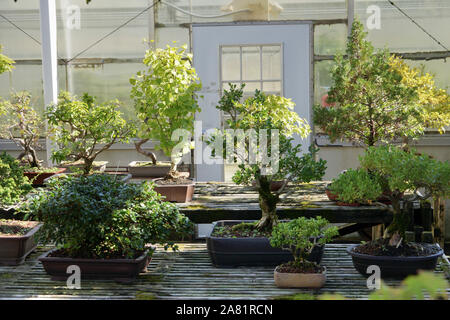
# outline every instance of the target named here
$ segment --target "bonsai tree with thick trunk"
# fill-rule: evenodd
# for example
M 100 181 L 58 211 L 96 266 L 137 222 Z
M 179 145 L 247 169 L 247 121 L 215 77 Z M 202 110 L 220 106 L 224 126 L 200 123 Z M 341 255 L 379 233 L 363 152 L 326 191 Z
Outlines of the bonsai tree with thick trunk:
M 31 167 L 40 168 L 41 166 L 41 162 L 38 158 L 37 153 L 38 148 L 40 148 L 39 142 L 39 138 L 44 135 L 45 129 L 43 120 L 31 105 L 31 95 L 27 92 L 21 92 L 12 94 L 11 100 L 5 100 L 0 102 L 1 107 L 4 111 L 3 115 L 0 115 L 0 138 L 5 139 L 9 139 L 13 141 L 23 150 L 19 155 L 17 159 L 26 163 Z
M 178 178 L 177 165 L 180 159 L 180 154 L 172 152 L 176 146 L 184 143 L 182 150 L 190 147 L 190 142 L 173 138 L 174 131 L 182 129 L 193 133 L 194 125 L 194 114 L 200 110 L 197 101 L 197 92 L 201 87 L 200 81 L 191 63 L 192 55 L 186 52 L 186 46 L 178 47 L 168 47 L 164 49 L 147 50 L 143 62 L 147 68 L 145 71 L 140 71 L 129 81 L 132 85 L 131 96 L 134 101 L 135 111 L 140 122 L 138 133 L 140 140 L 135 143 L 137 152 L 149 157 L 155 165 L 157 161 L 154 153 L 142 149 L 142 145 L 151 139 L 157 143 L 155 148 L 161 150 L 167 156 L 171 158 L 171 168 L 167 178 Z
M 239 87 L 230 84 L 230 90 L 226 90 L 217 108 L 229 116 L 227 123 L 230 130 L 218 131 L 208 138 L 208 142 L 214 154 L 222 155 L 228 163 L 238 163 L 239 169 L 233 177 L 233 181 L 238 184 L 250 184 L 255 181 L 259 196 L 259 203 L 262 213 L 261 219 L 255 226 L 260 230 L 271 230 L 278 221 L 276 210 L 277 204 L 281 201 L 280 197 L 289 182 L 307 182 L 321 179 L 325 172 L 327 162 L 323 160 L 315 161 L 316 149 L 310 147 L 310 152 L 301 155 L 301 145 L 293 142 L 295 133 L 305 139 L 310 131 L 309 125 L 293 111 L 294 103 L 289 99 L 274 95 L 267 95 L 257 90 L 254 96 L 247 99 L 242 103 L 238 102 L 243 96 L 243 86 Z M 271 181 L 283 181 L 281 188 L 275 191 L 271 187 Z
M 421 74 L 418 70 L 409 68 L 400 58 L 392 56 L 387 49 L 376 51 L 369 41 L 365 40 L 366 34 L 361 23 L 356 20 L 353 24 L 345 55 L 338 54 L 335 59 L 335 66 L 332 70 L 333 84 L 328 93 L 328 102 L 333 106 L 325 108 L 319 105 L 314 106 L 314 123 L 327 134 L 332 141 L 346 139 L 364 147 L 373 146 L 378 142 L 388 142 L 398 139 L 406 142 L 410 139 L 420 137 L 428 126 L 442 129 L 450 123 L 450 100 L 445 90 L 440 90 L 435 87 L 433 79 L 429 74 Z
M 449 161 L 443 162 L 433 159 L 427 155 L 422 155 L 417 153 L 413 150 L 406 150 L 393 146 L 383 146 L 379 147 L 370 147 L 360 159 L 361 166 L 372 174 L 373 179 L 373 183 L 378 183 L 381 187 L 380 197 L 382 193 L 390 199 L 392 204 L 388 206 L 389 210 L 393 213 L 393 220 L 390 225 L 386 228 L 384 237 L 390 239 L 389 244 L 395 246 L 405 239 L 405 234 L 411 218 L 407 208 L 407 203 L 417 200 L 424 200 L 430 197 L 447 197 L 450 193 L 450 165 Z M 412 195 L 402 197 L 402 194 L 407 191 L 413 191 Z M 387 205 L 379 203 L 385 207 Z
M 115 143 L 124 142 L 128 142 L 135 132 L 134 126 L 126 121 L 119 110 L 119 103 L 117 100 L 108 102 L 101 104 L 97 104 L 95 98 L 85 93 L 81 99 L 66 92 L 62 92 L 59 96 L 57 104 L 49 106 L 45 113 L 49 127 L 50 137 L 57 145 L 59 149 L 52 151 L 52 159 L 57 162 L 66 161 L 75 162 L 81 160 L 83 161 L 83 174 L 87 175 L 91 172 L 94 161 L 98 155 L 108 149 Z

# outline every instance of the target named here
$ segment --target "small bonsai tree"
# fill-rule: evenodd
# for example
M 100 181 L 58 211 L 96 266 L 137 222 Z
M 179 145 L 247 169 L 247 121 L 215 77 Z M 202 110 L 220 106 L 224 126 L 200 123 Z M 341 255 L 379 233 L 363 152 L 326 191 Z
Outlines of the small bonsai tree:
M 23 168 L 20 166 L 18 161 L 6 153 L 2 153 L 0 156 L 0 206 L 7 205 L 11 205 L 16 203 L 25 195 L 32 189 L 32 186 L 27 178 L 23 175 Z
M 408 211 L 403 209 L 407 203 L 419 199 L 424 200 L 430 197 L 447 197 L 450 193 L 450 165 L 448 161 L 442 162 L 431 158 L 427 155 L 422 155 L 415 152 L 415 150 L 404 150 L 400 148 L 392 146 L 383 146 L 379 147 L 370 147 L 360 159 L 361 166 L 372 173 L 376 178 L 373 183 L 379 183 L 381 192 L 379 196 L 383 195 L 389 198 L 392 203 L 388 208 L 393 214 L 393 220 L 387 228 L 384 237 L 390 239 L 389 244 L 393 246 L 399 244 L 404 238 L 410 219 Z M 408 190 L 413 191 L 413 195 L 407 197 L 401 195 Z
M 44 123 L 43 119 L 37 113 L 31 104 L 31 95 L 27 92 L 19 92 L 11 95 L 11 101 L 5 100 L 1 101 L 0 103 L 3 108 L 4 112 L 0 119 L 0 138 L 13 140 L 23 151 L 18 155 L 18 160 L 23 161 L 30 166 L 38 168 L 41 166 L 41 162 L 38 158 L 36 151 L 40 148 L 39 139 L 45 133 Z
M 328 188 L 340 201 L 351 204 L 356 203 L 369 203 L 376 200 L 382 192 L 380 184 L 374 181 L 375 177 L 363 169 L 350 169 L 340 174 L 337 178 L 333 179 Z
M 325 228 L 329 223 L 327 220 L 319 216 L 320 217 L 310 219 L 303 217 L 298 218 L 289 222 L 277 224 L 273 229 L 270 243 L 273 247 L 277 247 L 291 251 L 295 261 L 285 264 L 293 267 L 296 269 L 307 272 L 314 272 L 318 266 L 313 262 L 308 261 L 307 258 L 316 244 L 325 244 L 331 241 L 331 239 L 339 234 L 337 227 L 333 227 Z
M 138 72 L 135 77 L 129 80 L 132 85 L 131 96 L 134 101 L 135 110 L 140 122 L 138 133 L 141 140 L 135 143 L 136 150 L 140 153 L 151 158 L 152 162 L 156 164 L 157 160 L 154 153 L 142 149 L 142 145 L 151 139 L 157 142 L 156 149 L 162 150 L 165 155 L 171 158 L 171 169 L 167 178 L 177 178 L 177 165 L 181 157 L 177 154 L 172 154 L 173 148 L 181 142 L 171 138 L 175 130 L 182 129 L 193 131 L 194 127 L 194 114 L 200 110 L 197 101 L 197 92 L 201 87 L 200 81 L 191 63 L 192 55 L 186 53 L 186 46 L 178 47 L 168 47 L 164 49 L 148 50 L 143 61 L 148 68 L 147 70 Z M 189 147 L 190 141 L 187 141 L 183 150 Z
M 415 70 L 411 70 L 398 58 L 392 57 L 387 49 L 376 52 L 370 42 L 365 39 L 366 34 L 361 23 L 355 19 L 345 56 L 338 54 L 335 59 L 336 65 L 332 71 L 333 84 L 328 93 L 328 102 L 334 105 L 329 108 L 324 108 L 320 105 L 314 106 L 314 123 L 327 133 L 332 141 L 339 139 L 347 139 L 363 147 L 373 146 L 378 142 L 389 142 L 396 139 L 401 139 L 405 142 L 410 138 L 416 138 L 423 134 L 427 125 L 436 126 L 442 128 L 450 123 L 449 100 L 446 92 L 436 89 L 430 75 L 421 77 Z M 447 112 L 441 112 L 444 108 Z
M 45 114 L 48 121 L 50 136 L 55 142 L 59 149 L 52 152 L 52 160 L 57 162 L 68 161 L 73 162 L 83 160 L 83 173 L 86 175 L 91 172 L 93 163 L 95 159 L 98 155 L 111 147 L 114 143 L 123 142 L 128 142 L 135 132 L 134 126 L 126 121 L 119 110 L 119 103 L 117 100 L 108 102 L 101 104 L 97 104 L 95 98 L 85 93 L 80 100 L 66 92 L 62 92 L 59 96 L 57 104 L 48 107 Z
M 61 255 L 75 258 L 135 258 L 143 253 L 147 249 L 146 244 L 160 244 L 176 249 L 176 245 L 170 240 L 173 235 L 188 235 L 193 231 L 193 226 L 189 219 L 180 213 L 176 205 L 163 201 L 160 195 L 153 190 L 152 183 L 146 182 L 142 184 L 128 184 L 121 181 L 112 176 L 95 174 L 88 176 L 71 176 L 66 179 L 56 179 L 49 182 L 50 198 L 48 192 L 42 190 L 32 200 L 26 209 L 32 217 L 44 223 L 40 233 L 40 239 L 45 243 L 55 243 Z
M 247 99 L 241 104 L 239 100 L 243 94 L 243 86 L 230 85 L 230 90 L 226 90 L 217 108 L 229 116 L 228 125 L 234 131 L 235 135 L 230 137 L 227 130 L 223 132 L 218 131 L 208 138 L 208 144 L 212 146 L 213 155 L 217 152 L 229 161 L 239 163 L 239 169 L 232 178 L 236 184 L 249 184 L 255 181 L 259 196 L 259 202 L 262 213 L 262 218 L 255 226 L 260 230 L 266 229 L 270 231 L 278 222 L 276 208 L 280 200 L 280 196 L 289 182 L 307 182 L 321 179 L 325 172 L 327 162 L 323 160 L 315 161 L 315 154 L 318 150 L 310 147 L 310 153 L 299 156 L 301 145 L 293 143 L 293 135 L 298 134 L 303 138 L 307 136 L 310 131 L 309 125 L 293 110 L 294 103 L 289 99 L 274 95 L 267 95 L 257 90 L 254 96 Z M 271 191 L 271 181 L 284 180 L 282 187 L 276 191 Z M 267 159 L 261 154 L 252 159 L 251 153 L 257 151 L 267 149 Z M 242 149 L 250 157 L 242 159 Z M 267 161 L 270 156 L 271 161 Z

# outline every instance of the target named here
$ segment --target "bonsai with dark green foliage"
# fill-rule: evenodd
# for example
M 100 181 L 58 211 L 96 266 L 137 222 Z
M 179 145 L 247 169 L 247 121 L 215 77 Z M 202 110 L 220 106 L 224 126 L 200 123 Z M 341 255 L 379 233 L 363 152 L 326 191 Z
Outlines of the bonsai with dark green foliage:
M 61 250 L 64 255 L 75 258 L 112 258 L 116 257 L 135 258 L 146 250 L 148 244 L 159 244 L 176 249 L 176 245 L 170 240 L 173 235 L 190 235 L 193 229 L 190 220 L 180 213 L 176 205 L 163 201 L 160 195 L 153 190 L 153 184 L 149 182 L 141 184 L 127 184 L 110 175 L 94 175 L 87 176 L 71 176 L 65 179 L 55 179 L 50 182 L 47 191 L 42 190 L 28 205 L 27 210 L 30 216 L 44 223 L 40 233 L 40 239 L 45 243 L 53 243 Z
M 91 172 L 93 163 L 97 156 L 108 149 L 115 143 L 123 142 L 127 143 L 130 138 L 134 136 L 135 128 L 123 118 L 122 113 L 119 109 L 119 103 L 117 100 L 108 102 L 101 104 L 97 104 L 95 98 L 85 93 L 81 99 L 71 95 L 66 92 L 61 92 L 58 99 L 58 103 L 47 108 L 45 114 L 48 121 L 50 137 L 57 145 L 59 149 L 52 151 L 52 160 L 59 162 L 65 161 L 74 162 L 81 160 L 83 161 L 83 173 L 86 175 Z
M 32 189 L 32 186 L 27 178 L 23 175 L 23 169 L 20 165 L 18 161 L 6 153 L 2 153 L 0 156 L 0 206 L 7 205 L 11 205 L 16 203 Z
M 325 108 L 319 105 L 314 106 L 314 122 L 319 127 L 334 141 L 338 139 L 347 139 L 364 147 L 373 146 L 378 142 L 388 142 L 398 139 L 405 141 L 411 138 L 416 138 L 424 133 L 427 124 L 434 125 L 441 127 L 450 121 L 448 97 L 444 92 L 437 90 L 429 90 L 429 81 L 425 86 L 423 79 L 418 79 L 415 73 L 403 70 L 408 66 L 398 63 L 398 58 L 392 57 L 387 49 L 376 51 L 370 42 L 365 39 L 366 34 L 360 21 L 355 20 L 347 46 L 346 55 L 338 54 L 335 59 L 336 66 L 332 70 L 333 84 L 328 93 L 328 102 L 333 104 L 333 107 Z M 446 102 L 446 119 L 439 119 L 445 114 L 441 112 L 434 111 L 443 109 Z M 409 79 L 413 73 L 416 81 Z
M 316 264 L 306 259 L 311 253 L 315 245 L 330 242 L 333 237 L 338 235 L 338 231 L 337 227 L 333 227 L 325 228 L 329 223 L 327 220 L 319 216 L 320 217 L 310 219 L 303 217 L 298 218 L 289 222 L 281 223 L 277 224 L 273 229 L 270 244 L 274 247 L 276 247 L 291 251 L 292 254 L 295 260 L 287 264 L 301 270 L 309 270 L 317 265 Z
M 13 93 L 10 100 L 4 100 L 0 102 L 0 108 L 3 107 L 4 113 L 0 115 L 0 138 L 9 139 L 15 142 L 22 150 L 17 159 L 24 162 L 30 167 L 37 168 L 41 168 L 41 162 L 38 158 L 37 151 L 39 147 L 39 138 L 44 135 L 45 131 L 44 121 L 42 117 L 38 115 L 31 103 L 31 94 L 24 92 Z
M 260 230 L 266 229 L 270 231 L 278 222 L 276 211 L 277 205 L 280 201 L 280 196 L 289 182 L 307 182 L 321 179 L 325 172 L 327 162 L 323 160 L 315 161 L 315 155 L 318 149 L 310 148 L 310 153 L 300 155 L 301 149 L 301 144 L 294 145 L 293 136 L 297 134 L 304 138 L 310 133 L 309 125 L 293 110 L 294 103 L 289 99 L 274 95 L 267 95 L 257 90 L 254 96 L 247 99 L 243 102 L 238 101 L 243 97 L 243 86 L 239 87 L 230 83 L 230 90 L 225 90 L 217 108 L 230 117 L 227 121 L 228 127 L 235 131 L 231 137 L 228 130 L 218 131 L 208 138 L 208 144 L 212 147 L 213 153 L 217 153 L 229 161 L 239 163 L 239 169 L 232 178 L 236 184 L 250 184 L 255 181 L 259 196 L 259 203 L 262 213 L 262 218 L 254 226 Z M 258 156 L 251 160 L 251 152 L 256 153 L 267 148 L 267 158 L 272 158 L 270 162 L 264 160 L 264 156 Z M 275 192 L 271 188 L 271 182 L 280 180 L 284 182 L 281 188 Z M 243 159 L 243 153 L 249 156 Z M 277 146 L 278 150 L 272 147 Z

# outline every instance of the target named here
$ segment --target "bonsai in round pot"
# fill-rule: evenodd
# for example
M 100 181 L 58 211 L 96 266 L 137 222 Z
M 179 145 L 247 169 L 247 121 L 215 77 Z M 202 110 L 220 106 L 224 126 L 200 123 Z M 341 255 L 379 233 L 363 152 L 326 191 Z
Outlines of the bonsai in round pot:
M 81 166 L 81 170 L 84 175 L 92 173 L 93 167 L 97 165 L 99 168 L 105 167 L 106 163 L 96 163 L 95 159 L 102 153 L 107 150 L 115 143 L 128 142 L 135 132 L 135 128 L 133 124 L 128 122 L 124 119 L 117 100 L 99 104 L 96 102 L 95 98 L 85 93 L 80 100 L 66 92 L 61 92 L 58 98 L 58 103 L 47 108 L 45 113 L 49 128 L 50 137 L 58 147 L 57 150 L 53 150 L 52 155 L 52 160 L 62 164 L 66 167 L 70 167 L 70 171 L 77 171 Z
M 41 191 L 29 205 L 28 210 L 32 216 L 43 222 L 39 239 L 44 243 L 54 243 L 56 248 L 39 257 L 47 273 L 55 280 L 65 279 L 69 276 L 66 272 L 68 265 L 79 265 L 82 278 L 126 280 L 134 278 L 145 269 L 150 261 L 153 250 L 149 245 L 163 244 L 167 248 L 177 248 L 170 240 L 173 234 L 183 234 L 192 232 L 192 224 L 184 215 L 180 214 L 176 206 L 162 200 L 160 195 L 153 190 L 153 185 L 150 181 L 142 184 L 127 184 L 112 176 L 95 174 L 88 176 L 70 176 L 65 179 L 56 179 L 50 182 L 48 193 Z
M 139 141 L 135 143 L 136 151 L 150 158 L 156 171 L 160 169 L 161 165 L 157 163 L 156 155 L 152 152 L 144 150 L 141 146 L 151 139 L 155 144 L 155 148 L 162 151 L 170 160 L 170 167 L 162 178 L 156 181 L 156 190 L 166 197 L 166 201 L 186 202 L 192 199 L 194 187 L 194 182 L 180 174 L 177 169 L 183 158 L 189 158 L 185 162 L 190 163 L 190 155 L 191 141 L 186 137 L 191 137 L 194 127 L 194 114 L 200 110 L 197 101 L 197 92 L 201 87 L 200 80 L 191 64 L 192 56 L 186 52 L 186 46 L 180 47 L 168 47 L 163 49 L 148 50 L 143 61 L 147 69 L 139 72 L 129 81 L 132 85 L 131 96 L 134 101 L 135 112 L 140 122 L 138 133 Z
M 274 271 L 274 278 L 276 286 L 282 288 L 290 287 L 297 288 L 320 288 L 326 283 L 326 270 L 314 262 L 308 261 L 306 258 L 311 252 L 317 243 L 323 245 L 331 240 L 334 236 L 338 235 L 338 231 L 337 227 L 324 228 L 329 224 L 327 220 L 320 217 L 313 219 L 309 219 L 301 217 L 289 222 L 277 224 L 273 229 L 270 244 L 275 247 L 281 248 L 290 251 L 294 257 L 294 260 L 283 264 L 276 267 Z
M 24 174 L 31 182 L 35 186 L 42 186 L 44 183 L 44 179 L 65 171 L 65 168 L 47 168 L 42 166 L 42 161 L 37 157 L 37 152 L 41 147 L 39 144 L 39 138 L 45 135 L 44 120 L 35 110 L 31 104 L 32 98 L 28 92 L 13 93 L 10 100 L 5 100 L 0 102 L 3 112 L 0 112 L 0 138 L 9 139 L 22 149 L 22 151 L 17 158 L 24 167 Z
M 226 90 L 217 108 L 229 116 L 228 127 L 235 131 L 234 138 L 228 130 L 218 131 L 206 139 L 214 155 L 222 156 L 229 163 L 238 163 L 238 170 L 233 177 L 233 181 L 237 184 L 249 185 L 255 180 L 262 216 L 259 221 L 250 223 L 243 221 L 241 225 L 237 220 L 231 224 L 226 222 L 217 222 L 216 226 L 227 229 L 226 233 L 231 234 L 236 233 L 234 237 L 223 238 L 218 234 L 213 232 L 212 236 L 207 238 L 208 250 L 215 265 L 221 265 L 220 261 L 229 265 L 246 265 L 258 265 L 259 260 L 261 264 L 270 265 L 275 265 L 280 262 L 280 256 L 293 258 L 281 250 L 277 250 L 271 247 L 267 236 L 278 222 L 276 208 L 289 182 L 300 183 L 319 179 L 323 176 L 326 166 L 324 160 L 315 160 L 316 149 L 311 148 L 309 153 L 301 154 L 301 144 L 294 145 L 293 138 L 295 134 L 306 137 L 310 130 L 308 125 L 294 110 L 292 101 L 283 97 L 272 95 L 267 95 L 257 90 L 254 96 L 247 99 L 243 102 L 238 102 L 243 95 L 243 85 L 239 89 L 236 85 L 230 84 L 230 89 Z M 266 155 L 260 154 L 252 159 L 251 152 L 256 150 L 268 150 Z M 271 186 L 272 181 L 283 181 L 283 185 L 275 191 Z M 248 158 L 244 160 L 242 149 Z M 242 132 L 242 139 L 238 134 Z M 256 232 L 259 236 L 252 236 Z
M 391 205 L 379 203 L 393 213 L 393 220 L 386 229 L 383 238 L 349 248 L 348 252 L 352 257 L 354 265 L 359 272 L 367 276 L 366 270 L 369 265 L 376 265 L 380 267 L 382 277 L 403 277 L 416 273 L 420 270 L 434 270 L 439 256 L 444 253 L 439 246 L 422 243 L 408 242 L 405 236 L 406 231 L 411 228 L 412 212 L 407 208 L 412 207 L 412 202 L 416 200 L 424 200 L 430 197 L 445 197 L 449 195 L 450 166 L 448 162 L 441 162 L 433 159 L 426 155 L 417 154 L 414 150 L 406 150 L 392 146 L 382 146 L 380 147 L 370 147 L 360 159 L 361 167 L 375 175 L 381 188 L 378 197 L 383 194 L 389 198 Z M 401 197 L 408 190 L 413 191 L 413 195 Z

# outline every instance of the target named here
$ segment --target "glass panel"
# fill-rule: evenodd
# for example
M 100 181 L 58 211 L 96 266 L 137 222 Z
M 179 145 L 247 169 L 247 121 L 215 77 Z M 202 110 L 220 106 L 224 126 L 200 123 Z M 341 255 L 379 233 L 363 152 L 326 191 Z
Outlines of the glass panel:
M 222 81 L 227 81 L 240 80 L 240 52 L 240 47 L 222 47 Z
M 272 94 L 281 95 L 281 84 L 279 81 L 276 81 L 272 82 L 263 82 L 263 91 L 268 94 Z
M 450 61 L 439 60 L 423 61 L 416 61 L 406 60 L 406 62 L 409 66 L 419 68 L 424 68 L 424 71 L 429 73 L 435 76 L 435 80 L 436 86 L 449 91 L 450 87 Z
M 263 76 L 262 74 L 263 79 L 281 79 L 281 46 L 263 46 L 263 50 L 262 54 L 263 60 Z
M 261 83 L 259 82 L 249 82 L 245 83 L 244 91 L 244 95 L 247 96 L 252 96 L 257 88 L 257 90 L 261 90 Z
M 345 49 L 347 37 L 347 26 L 343 24 L 336 24 L 332 25 L 318 25 L 314 27 L 314 50 L 315 54 L 319 54 L 323 55 L 334 54 L 339 51 L 343 52 Z
M 261 71 L 260 52 L 260 48 L 255 46 L 249 47 L 242 47 L 242 80 L 261 80 Z
M 173 27 L 169 28 L 165 27 L 163 28 L 157 28 L 155 32 L 156 32 L 156 46 L 159 48 L 164 48 L 168 45 L 173 46 L 175 41 L 175 45 L 178 46 L 187 45 L 188 50 L 190 50 L 189 39 L 189 29 L 187 28 Z
M 331 70 L 334 64 L 334 61 L 323 61 L 315 63 L 315 68 L 314 99 L 314 104 L 320 104 L 323 98 L 327 93 L 333 83 L 331 76 Z

